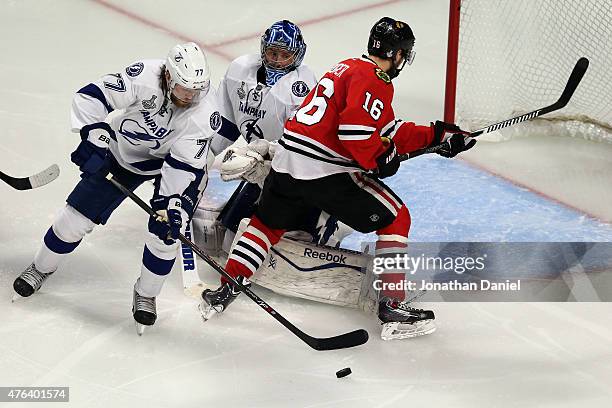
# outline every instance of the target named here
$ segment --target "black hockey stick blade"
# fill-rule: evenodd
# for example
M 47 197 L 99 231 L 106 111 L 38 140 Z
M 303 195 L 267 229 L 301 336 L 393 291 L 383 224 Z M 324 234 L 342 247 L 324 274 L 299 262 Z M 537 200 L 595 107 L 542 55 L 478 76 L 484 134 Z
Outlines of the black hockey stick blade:
M 564 108 L 568 104 L 586 72 L 589 65 L 589 60 L 585 57 L 581 57 L 577 62 L 574 67 L 563 92 L 558 101 L 542 110 L 541 114 L 545 114 L 557 110 Z
M 298 328 L 277 312 L 257 295 L 249 288 L 242 285 L 233 279 L 230 280 L 244 292 L 244 293 L 269 314 L 304 342 L 317 351 L 327 351 L 355 347 L 366 343 L 369 338 L 368 332 L 362 328 L 354 331 L 331 337 L 323 338 L 318 338 L 308 335 Z M 210 265 L 228 279 L 229 275 L 216 263 Z M 193 250 L 201 256 L 202 256 L 198 250 Z M 206 262 L 208 257 L 204 254 L 207 258 L 203 258 Z
M 0 179 L 1 179 L 12 187 L 18 190 L 27 190 L 36 188 L 47 184 L 54 180 L 59 176 L 60 172 L 59 168 L 57 164 L 54 164 L 42 171 L 29 177 L 19 178 L 12 177 L 0 171 Z
M 563 91 L 558 100 L 552 104 L 542 108 L 496 123 L 487 126 L 470 133 L 469 137 L 475 137 L 523 122 L 563 108 L 568 104 L 586 72 L 589 65 L 589 60 L 585 57 L 581 57 L 576 63 L 570 75 Z M 401 161 L 407 160 L 425 154 L 434 153 L 442 149 L 443 145 L 437 145 L 426 148 L 417 150 L 400 156 Z
M 192 248 L 194 252 L 236 287 L 237 287 L 266 312 L 312 348 L 319 351 L 333 350 L 353 347 L 361 345 L 367 342 L 369 337 L 367 331 L 363 329 L 359 329 L 351 332 L 328 338 L 318 338 L 310 336 L 302 331 L 290 322 L 269 305 L 250 289 L 234 279 L 230 274 L 213 259 L 187 238 L 183 234 L 179 234 L 179 240 Z M 152 208 L 134 193 L 126 188 L 109 174 L 107 178 L 113 185 L 121 191 L 151 216 L 155 217 L 157 215 Z
M 314 349 L 320 351 L 334 350 L 353 347 L 365 344 L 368 340 L 369 336 L 367 331 L 363 329 L 359 329 L 354 331 L 333 337 L 325 338 L 316 338 L 306 335 L 307 338 L 299 337 Z
M 501 122 L 496 123 L 470 133 L 470 137 L 475 137 L 494 131 L 541 116 L 548 113 L 564 108 L 569 102 L 574 93 L 586 72 L 589 65 L 589 60 L 585 57 L 581 57 L 577 62 L 573 69 L 562 93 L 558 100 L 554 103 L 543 108 L 535 110 Z

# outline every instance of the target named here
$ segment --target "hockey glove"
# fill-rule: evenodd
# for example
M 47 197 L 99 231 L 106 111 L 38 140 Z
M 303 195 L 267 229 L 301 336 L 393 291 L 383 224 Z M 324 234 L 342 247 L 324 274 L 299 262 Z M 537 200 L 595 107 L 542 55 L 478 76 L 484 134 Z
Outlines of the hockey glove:
M 108 150 L 109 143 L 111 138 L 115 138 L 114 132 L 108 124 L 104 122 L 100 122 L 84 126 L 80 131 L 81 141 L 76 150 L 71 155 L 71 161 L 77 165 L 84 174 L 89 175 L 96 173 L 102 169 L 106 162 L 106 157 Z
M 386 150 L 376 158 L 377 168 L 378 172 L 377 173 L 378 178 L 384 178 L 392 176 L 398 171 L 400 164 L 399 155 L 398 157 L 396 147 L 393 140 L 389 140 Z
M 476 144 L 476 140 L 472 137 L 466 136 L 463 134 L 454 134 L 450 137 L 443 143 L 443 147 L 436 153 L 444 157 L 451 158 L 455 157 L 458 154 L 471 148 Z
M 255 139 L 245 147 L 240 147 L 229 149 L 223 159 L 221 166 L 221 178 L 225 181 L 235 180 L 241 178 L 250 183 L 258 184 L 262 184 L 270 170 L 271 161 L 269 158 L 272 152 L 271 146 L 269 142 L 263 139 Z
M 174 195 L 169 197 L 160 196 L 154 197 L 151 201 L 151 205 L 157 214 L 157 218 L 150 217 L 148 227 L 149 231 L 155 235 L 167 245 L 172 245 L 179 236 L 183 223 L 182 201 L 178 195 Z
M 469 149 L 475 145 L 476 140 L 468 136 L 469 132 L 461 130 L 458 126 L 440 121 L 431 124 L 434 130 L 434 139 L 432 145 L 443 145 L 442 149 L 437 152 L 440 155 L 449 158 L 454 157 L 461 152 Z

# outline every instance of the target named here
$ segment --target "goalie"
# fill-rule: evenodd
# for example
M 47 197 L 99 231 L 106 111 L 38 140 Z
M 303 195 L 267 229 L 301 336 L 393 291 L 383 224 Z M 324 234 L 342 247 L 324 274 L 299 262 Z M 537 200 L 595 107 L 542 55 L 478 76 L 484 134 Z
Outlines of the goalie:
M 316 77 L 307 65 L 302 63 L 307 47 L 298 26 L 287 20 L 281 20 L 271 25 L 262 35 L 259 54 L 244 55 L 231 62 L 218 87 L 217 96 L 221 109 L 221 125 L 211 144 L 211 152 L 217 155 L 224 153 L 220 176 L 224 181 L 243 180 L 219 214 L 217 207 L 211 212 L 203 202 L 194 217 L 195 229 L 215 230 L 217 217 L 224 230 L 220 232 L 223 250 L 227 255 L 241 219 L 252 217 L 261 193 L 261 186 L 270 169 L 270 165 L 278 140 L 282 135 L 285 122 L 302 103 L 307 94 L 316 84 Z M 337 246 L 344 235 L 352 232 L 349 228 L 338 223 L 338 219 L 315 209 L 297 229 L 308 232 L 302 235 L 305 239 L 328 245 Z M 211 247 L 204 245 L 211 254 Z M 250 144 L 244 147 L 244 141 Z

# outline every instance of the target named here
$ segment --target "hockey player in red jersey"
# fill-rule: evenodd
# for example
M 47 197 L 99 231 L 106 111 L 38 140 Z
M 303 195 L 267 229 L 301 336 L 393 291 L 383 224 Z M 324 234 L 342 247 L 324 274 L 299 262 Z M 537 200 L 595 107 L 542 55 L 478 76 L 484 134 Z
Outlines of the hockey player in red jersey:
M 368 56 L 344 60 L 330 69 L 309 94 L 294 116 L 286 122 L 284 132 L 272 162 L 272 170 L 265 182 L 260 203 L 246 230 L 234 246 L 228 258 L 226 269 L 236 279 L 245 282 L 263 263 L 271 247 L 276 244 L 284 232 L 293 228 L 314 208 L 326 211 L 354 229 L 364 233 L 377 231 L 376 257 L 391 257 L 406 250 L 411 220 L 409 211 L 398 196 L 379 179 L 395 175 L 400 165 L 398 155 L 441 143 L 445 145 L 440 155 L 450 158 L 476 144 L 457 126 L 438 121 L 426 127 L 396 119 L 391 104 L 394 91 L 392 81 L 406 65 L 413 62 L 415 37 L 407 24 L 385 16 L 372 27 L 368 44 Z M 435 331 L 434 312 L 411 308 L 404 300 L 405 292 L 392 286 L 405 278 L 404 271 L 391 269 L 380 275 L 378 317 L 383 325 L 382 337 L 386 339 L 412 337 Z M 240 293 L 224 280 L 218 290 L 204 290 L 202 308 L 206 318 L 225 309 Z

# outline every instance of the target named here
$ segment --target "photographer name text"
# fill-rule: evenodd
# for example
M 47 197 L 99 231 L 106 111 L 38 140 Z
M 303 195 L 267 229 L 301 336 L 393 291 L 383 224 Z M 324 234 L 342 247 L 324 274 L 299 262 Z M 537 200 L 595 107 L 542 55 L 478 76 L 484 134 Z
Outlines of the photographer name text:
M 473 282 L 461 282 L 456 280 L 441 282 L 432 282 L 424 280 L 416 281 L 402 280 L 398 282 L 384 282 L 377 278 L 373 283 L 375 290 L 407 290 L 411 291 L 415 290 L 438 291 L 521 291 L 521 280 L 492 281 L 484 279 Z

